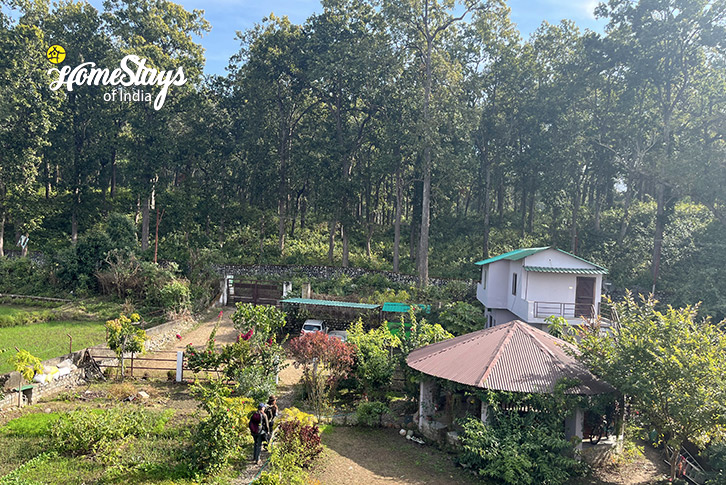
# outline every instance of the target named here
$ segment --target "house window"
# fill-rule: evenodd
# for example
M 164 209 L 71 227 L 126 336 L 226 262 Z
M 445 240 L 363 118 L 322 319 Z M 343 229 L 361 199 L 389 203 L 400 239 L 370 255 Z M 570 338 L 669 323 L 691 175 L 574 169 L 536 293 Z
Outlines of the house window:
M 513 273 L 512 282 L 512 295 L 515 295 L 516 297 L 517 291 L 517 273 Z

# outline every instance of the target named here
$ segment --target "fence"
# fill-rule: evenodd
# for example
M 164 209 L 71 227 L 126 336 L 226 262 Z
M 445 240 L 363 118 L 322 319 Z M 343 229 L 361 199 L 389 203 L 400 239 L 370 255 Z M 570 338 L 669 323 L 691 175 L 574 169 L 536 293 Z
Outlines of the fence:
M 152 357 L 148 357 L 134 353 L 130 353 L 123 359 L 129 363 L 126 368 L 129 372 L 130 376 L 133 377 L 135 371 L 152 371 L 165 372 L 174 371 L 176 382 L 182 382 L 184 370 L 190 370 L 186 365 L 183 351 L 155 351 Z M 114 368 L 118 367 L 118 358 L 114 352 L 107 348 L 93 348 L 90 356 L 100 368 Z

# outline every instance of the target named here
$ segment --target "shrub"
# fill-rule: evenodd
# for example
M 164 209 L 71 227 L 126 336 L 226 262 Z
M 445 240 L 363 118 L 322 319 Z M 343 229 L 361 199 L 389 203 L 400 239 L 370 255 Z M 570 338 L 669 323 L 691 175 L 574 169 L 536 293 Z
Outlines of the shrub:
M 175 279 L 161 287 L 160 293 L 160 299 L 162 307 L 168 312 L 179 313 L 187 311 L 191 308 L 191 295 L 188 281 L 179 279 Z
M 114 351 L 118 358 L 122 378 L 124 375 L 125 363 L 124 354 L 128 352 L 144 352 L 144 343 L 147 338 L 146 332 L 144 330 L 134 327 L 132 323 L 140 321 L 140 316 L 134 312 L 130 318 L 122 314 L 116 319 L 110 320 L 106 322 L 107 336 L 107 343 L 110 349 Z
M 134 223 L 129 217 L 119 213 L 110 213 L 106 225 L 106 232 L 114 249 L 136 250 L 138 243 L 137 244 L 136 229 Z
M 13 365 L 15 371 L 19 371 L 25 380 L 31 381 L 36 373 L 42 372 L 43 368 L 40 359 L 34 356 L 24 349 L 20 349 L 10 360 L 11 365 Z
M 486 318 L 481 305 L 475 306 L 462 301 L 458 301 L 447 305 L 437 318 L 442 327 L 456 336 L 461 335 L 485 328 Z
M 292 465 L 303 468 L 308 467 L 322 451 L 320 436 L 320 431 L 313 416 L 294 409 L 287 413 L 283 412 L 276 424 L 275 439 L 275 450 L 280 454 L 292 457 Z
M 244 445 L 252 443 L 252 438 L 248 428 L 250 414 L 256 409 L 255 403 L 252 399 L 243 397 L 229 398 L 229 389 L 218 383 L 214 382 L 207 386 L 196 386 L 192 392 L 200 401 L 200 405 L 208 414 L 207 418 L 200 422 L 195 431 L 193 438 L 193 445 L 191 456 L 193 467 L 198 471 L 210 474 L 214 474 L 226 467 L 232 457 L 241 453 Z
M 551 423 L 546 423 L 537 415 L 545 413 L 528 412 L 521 416 L 516 412 L 497 411 L 492 413 L 490 424 L 486 425 L 479 419 L 470 418 L 463 423 L 464 431 L 460 438 L 463 448 L 459 455 L 459 462 L 466 467 L 473 469 L 481 478 L 490 478 L 499 482 L 513 485 L 542 484 L 561 484 L 566 482 L 573 476 L 582 474 L 586 470 L 585 465 L 573 457 L 573 443 L 565 439 L 564 432 L 558 419 L 553 419 Z
M 361 402 L 356 410 L 356 415 L 359 423 L 369 427 L 379 427 L 381 423 L 381 416 L 389 411 L 389 409 L 387 405 L 381 402 L 373 401 L 371 402 Z
M 53 448 L 61 452 L 79 455 L 94 453 L 109 445 L 112 441 L 131 436 L 145 436 L 161 433 L 166 424 L 173 414 L 173 410 L 167 410 L 161 413 L 135 408 L 128 408 L 118 407 L 107 410 L 80 410 L 62 414 L 51 428 L 50 437 Z

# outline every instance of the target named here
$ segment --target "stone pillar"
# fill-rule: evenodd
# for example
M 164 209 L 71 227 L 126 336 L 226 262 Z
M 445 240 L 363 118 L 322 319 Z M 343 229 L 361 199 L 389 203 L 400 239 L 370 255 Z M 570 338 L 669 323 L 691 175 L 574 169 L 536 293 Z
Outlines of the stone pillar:
M 568 440 L 576 436 L 576 437 L 580 439 L 580 443 L 576 447 L 577 451 L 582 449 L 583 426 L 584 418 L 584 410 L 578 407 L 572 411 L 565 421 L 565 427 L 566 437 Z
M 183 380 L 183 362 L 184 352 L 182 351 L 177 351 L 176 374 L 175 378 L 176 382 L 182 382 Z
M 308 282 L 302 284 L 301 298 L 308 299 L 310 299 L 312 294 L 311 288 L 311 284 Z
M 433 416 L 435 406 L 434 399 L 435 383 L 427 379 L 423 378 L 420 383 L 419 412 L 419 428 L 422 428 L 426 417 Z
M 487 424 L 488 416 L 488 405 L 484 402 L 482 400 L 481 405 L 481 421 L 485 424 Z

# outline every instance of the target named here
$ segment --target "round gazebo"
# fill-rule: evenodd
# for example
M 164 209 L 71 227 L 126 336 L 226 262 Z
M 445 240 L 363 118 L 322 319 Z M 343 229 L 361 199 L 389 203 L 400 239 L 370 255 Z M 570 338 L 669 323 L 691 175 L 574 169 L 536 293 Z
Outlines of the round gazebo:
M 476 388 L 527 393 L 553 393 L 558 381 L 564 378 L 575 379 L 579 384 L 567 391 L 572 394 L 587 395 L 605 394 L 614 390 L 610 385 L 592 375 L 584 366 L 565 350 L 574 349 L 572 345 L 517 319 L 508 323 L 481 330 L 427 346 L 411 352 L 406 360 L 409 367 L 428 375 Z M 440 439 L 439 434 L 446 426 L 431 420 L 435 406 L 436 384 L 431 380 L 421 379 L 420 389 L 418 426 L 423 434 L 435 439 Z M 567 420 L 566 427 L 569 435 L 582 437 L 584 411 L 577 408 Z M 481 419 L 485 422 L 487 414 L 486 404 L 481 403 Z

